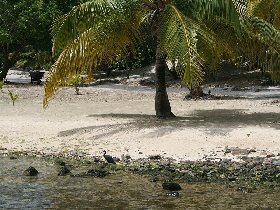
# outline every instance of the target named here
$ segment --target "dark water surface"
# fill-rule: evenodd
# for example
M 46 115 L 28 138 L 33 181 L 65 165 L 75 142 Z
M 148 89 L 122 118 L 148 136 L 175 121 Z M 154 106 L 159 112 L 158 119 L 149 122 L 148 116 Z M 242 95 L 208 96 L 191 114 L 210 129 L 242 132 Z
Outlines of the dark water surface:
M 84 178 L 67 176 L 63 177 L 57 176 L 59 170 L 59 166 L 53 162 L 39 159 L 23 157 L 13 160 L 6 157 L 0 157 L 0 209 L 71 209 L 280 209 L 280 191 L 266 188 L 258 188 L 251 193 L 240 192 L 235 188 L 231 188 L 216 184 L 194 184 L 180 183 L 183 189 L 180 193 L 179 197 L 171 197 L 166 195 L 167 191 L 163 190 L 160 183 L 150 182 L 149 179 L 138 175 L 126 173 L 119 173 L 113 174 L 105 178 L 98 178 L 88 177 Z M 39 172 L 38 177 L 25 177 L 21 173 L 31 165 L 35 167 Z M 88 169 L 81 167 L 72 167 L 73 173 L 79 173 Z

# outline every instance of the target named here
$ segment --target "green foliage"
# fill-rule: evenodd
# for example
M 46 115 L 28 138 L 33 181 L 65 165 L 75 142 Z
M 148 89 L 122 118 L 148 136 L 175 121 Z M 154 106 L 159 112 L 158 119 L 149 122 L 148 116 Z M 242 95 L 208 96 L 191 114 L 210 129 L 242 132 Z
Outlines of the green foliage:
M 278 53 L 279 34 L 272 25 L 254 15 L 254 10 L 262 0 L 227 0 L 193 0 L 189 1 L 181 0 L 89 0 L 75 7 L 69 12 L 57 19 L 52 27 L 53 43 L 53 52 L 58 58 L 50 70 L 50 74 L 45 83 L 45 89 L 44 106 L 46 106 L 49 99 L 59 87 L 67 85 L 73 76 L 83 71 L 90 75 L 101 64 L 109 65 L 116 62 L 124 63 L 128 51 L 133 51 L 135 58 L 142 50 L 141 45 L 144 41 L 148 31 L 154 39 L 149 47 L 154 52 L 155 46 L 159 46 L 161 57 L 177 61 L 178 64 L 176 70 L 181 79 L 190 87 L 198 86 L 202 82 L 205 63 L 213 67 L 226 56 L 236 56 L 246 41 L 255 39 L 259 42 L 271 47 L 273 55 Z M 229 37 L 233 37 L 228 45 Z M 227 33 L 221 34 L 225 31 L 231 31 Z M 220 25 L 224 30 L 220 30 Z
M 232 3 L 225 3 L 221 0 L 210 1 L 206 1 L 202 4 L 198 1 L 187 1 L 191 6 L 193 14 L 186 12 L 181 8 L 187 8 L 185 4 L 186 1 L 178 0 L 171 1 L 131 0 L 126 1 L 122 0 L 115 1 L 96 0 L 98 1 L 87 1 L 80 5 L 75 7 L 68 13 L 57 19 L 52 29 L 54 54 L 59 56 L 56 62 L 51 68 L 51 72 L 45 84 L 45 94 L 44 105 L 46 106 L 49 98 L 53 95 L 57 88 L 68 84 L 67 78 L 71 78 L 75 75 L 77 71 L 85 71 L 90 75 L 97 66 L 105 61 L 109 63 L 115 62 L 116 58 L 125 57 L 127 49 L 132 50 L 136 56 L 138 43 L 143 43 L 143 38 L 148 31 L 153 31 L 152 35 L 161 42 L 161 53 L 166 55 L 168 59 L 177 59 L 179 64 L 177 69 L 181 79 L 191 86 L 197 86 L 202 78 L 202 60 L 197 50 L 197 44 L 198 35 L 207 42 L 214 43 L 209 32 L 206 27 L 202 26 L 202 20 L 196 17 L 199 10 L 203 11 L 203 15 L 219 15 L 226 20 L 233 19 L 232 22 L 239 22 L 239 16 L 242 16 L 234 9 L 240 6 Z M 161 14 L 159 24 L 148 29 L 147 24 L 153 25 L 154 17 L 159 10 Z M 224 11 L 222 15 L 217 13 L 220 10 Z M 235 16 L 231 15 L 233 12 Z
M 70 82 L 70 85 L 73 85 L 75 89 L 76 94 L 79 95 L 80 95 L 80 92 L 79 91 L 81 86 L 83 86 L 85 81 L 84 80 L 81 74 L 76 74 L 72 79 Z
M 8 95 L 9 95 L 12 102 L 13 106 L 15 105 L 15 101 L 18 99 L 18 95 L 16 95 L 9 90 L 8 91 Z
M 80 2 L 80 0 L 68 0 L 64 1 L 58 0 L 0 0 L 0 73 L 3 68 L 6 73 L 8 68 L 14 65 L 21 67 L 27 67 L 31 68 L 44 67 L 49 68 L 51 61 L 51 52 L 52 42 L 49 30 L 53 21 L 56 17 L 69 11 L 72 7 Z M 9 61 L 2 59 L 8 57 L 9 53 L 13 55 Z M 2 46 L 7 46 L 7 52 L 2 51 Z M 4 72 L 4 75 L 0 75 L 0 77 L 6 76 Z

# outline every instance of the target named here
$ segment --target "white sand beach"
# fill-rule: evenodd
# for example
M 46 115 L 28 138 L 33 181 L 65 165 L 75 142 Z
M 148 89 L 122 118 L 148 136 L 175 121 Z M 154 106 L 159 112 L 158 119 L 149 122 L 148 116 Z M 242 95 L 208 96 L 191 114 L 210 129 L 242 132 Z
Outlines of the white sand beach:
M 274 99 L 246 99 L 224 100 L 183 100 L 187 92 L 179 89 L 168 89 L 172 110 L 178 118 L 167 120 L 159 120 L 154 117 L 154 99 L 155 91 L 150 88 L 142 87 L 138 88 L 120 85 L 109 85 L 89 87 L 83 87 L 80 91 L 82 95 L 76 95 L 73 88 L 64 88 L 53 98 L 45 111 L 42 107 L 43 86 L 27 85 L 6 85 L 0 93 L 0 147 L 2 151 L 27 151 L 36 153 L 96 156 L 100 156 L 103 150 L 114 156 L 121 157 L 122 154 L 129 154 L 133 159 L 142 158 L 157 154 L 178 160 L 195 160 L 207 157 L 220 158 L 239 158 L 231 154 L 224 154 L 225 148 L 237 147 L 243 149 L 253 149 L 257 151 L 249 155 L 273 155 L 277 156 L 280 152 L 280 100 Z M 10 90 L 19 96 L 14 107 L 6 94 Z

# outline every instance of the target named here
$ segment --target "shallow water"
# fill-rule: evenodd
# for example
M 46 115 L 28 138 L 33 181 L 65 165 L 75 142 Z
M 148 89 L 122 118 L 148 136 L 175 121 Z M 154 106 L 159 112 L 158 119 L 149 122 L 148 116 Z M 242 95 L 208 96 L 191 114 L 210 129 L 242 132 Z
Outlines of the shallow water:
M 85 178 L 68 176 L 62 177 L 57 176 L 59 169 L 58 165 L 50 161 L 46 161 L 39 159 L 21 157 L 12 161 L 6 157 L 0 157 L 0 209 L 16 208 L 23 209 L 40 209 L 44 208 L 63 209 L 280 209 L 280 191 L 264 188 L 259 188 L 250 193 L 244 193 L 239 191 L 235 188 L 230 188 L 216 184 L 194 184 L 180 183 L 183 189 L 180 193 L 179 197 L 170 197 L 166 195 L 167 191 L 163 190 L 160 183 L 151 182 L 146 178 L 142 176 L 126 173 L 121 173 L 113 174 L 105 178 L 97 178 L 89 177 Z M 39 177 L 23 177 L 22 172 L 32 165 L 39 171 Z M 77 167 L 72 166 L 72 170 L 74 174 L 83 171 L 87 171 L 90 167 L 85 168 L 81 166 Z

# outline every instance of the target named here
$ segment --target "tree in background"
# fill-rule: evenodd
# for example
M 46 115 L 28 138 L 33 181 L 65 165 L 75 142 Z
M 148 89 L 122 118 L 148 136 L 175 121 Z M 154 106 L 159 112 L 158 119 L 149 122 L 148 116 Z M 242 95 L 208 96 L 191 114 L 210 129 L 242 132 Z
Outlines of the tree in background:
M 55 17 L 69 11 L 73 6 L 79 2 L 79 0 L 69 0 L 65 1 L 53 0 L 1 0 L 0 3 L 0 82 L 5 78 L 9 68 L 14 65 L 21 67 L 41 67 L 50 61 L 52 44 L 49 29 Z
M 220 21 L 212 21 L 206 20 L 206 23 L 215 33 L 216 40 L 220 41 L 216 43 L 219 47 L 225 49 L 218 51 L 219 61 L 226 60 L 234 64 L 240 64 L 242 65 L 246 63 L 246 70 L 250 71 L 260 69 L 262 73 L 269 72 L 274 79 L 280 81 L 280 30 L 280 0 L 258 0 L 256 1 L 248 1 L 248 8 L 246 12 L 246 17 L 240 26 L 242 26 L 241 30 L 235 30 L 231 24 L 226 24 Z M 210 59 L 206 58 L 207 62 L 215 68 L 211 69 L 216 71 L 217 67 L 212 61 L 211 56 Z M 211 53 L 203 53 L 207 57 Z

